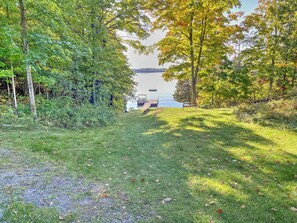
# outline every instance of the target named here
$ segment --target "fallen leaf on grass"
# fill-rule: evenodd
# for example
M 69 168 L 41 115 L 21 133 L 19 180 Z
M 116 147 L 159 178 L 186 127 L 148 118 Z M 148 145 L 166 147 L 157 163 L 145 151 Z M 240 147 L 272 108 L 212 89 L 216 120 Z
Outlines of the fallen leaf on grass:
M 297 212 L 297 208 L 295 207 L 290 207 L 290 210 L 296 212 Z
M 221 209 L 219 209 L 215 211 L 218 213 L 221 214 L 223 213 L 223 210 Z
M 102 198 L 108 198 L 110 196 L 106 193 L 103 193 L 99 195 L 101 199 Z
M 162 204 L 168 203 L 173 200 L 172 199 L 172 198 L 167 197 L 167 199 L 166 197 L 163 201 L 162 199 Z

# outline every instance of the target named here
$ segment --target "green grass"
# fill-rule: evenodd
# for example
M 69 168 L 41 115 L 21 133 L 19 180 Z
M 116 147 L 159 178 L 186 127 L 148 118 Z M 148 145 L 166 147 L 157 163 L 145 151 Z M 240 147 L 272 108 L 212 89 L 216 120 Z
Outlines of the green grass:
M 14 223 L 26 222 L 27 223 L 57 223 L 61 222 L 62 219 L 64 223 L 65 222 L 73 222 L 73 217 L 71 216 L 60 216 L 58 211 L 56 209 L 52 208 L 37 208 L 33 205 L 31 204 L 27 204 L 19 202 L 12 202 L 4 213 L 4 218 L 7 222 Z
M 152 217 L 147 222 L 234 222 L 238 223 L 255 222 L 294 222 L 297 218 L 297 213 L 289 209 L 297 206 L 297 136 L 296 132 L 240 122 L 236 119 L 231 110 L 209 110 L 188 108 L 184 110 L 178 109 L 155 110 L 144 116 L 136 112 L 122 115 L 118 124 L 110 127 L 78 130 L 63 130 L 59 129 L 35 130 L 0 129 L 1 145 L 21 151 L 28 149 L 42 158 L 56 160 L 71 170 L 91 180 L 96 180 L 109 185 L 111 197 L 117 197 L 119 192 L 125 193 L 130 200 L 125 204 L 128 210 Z M 162 200 L 167 197 L 173 198 L 171 202 L 162 205 Z

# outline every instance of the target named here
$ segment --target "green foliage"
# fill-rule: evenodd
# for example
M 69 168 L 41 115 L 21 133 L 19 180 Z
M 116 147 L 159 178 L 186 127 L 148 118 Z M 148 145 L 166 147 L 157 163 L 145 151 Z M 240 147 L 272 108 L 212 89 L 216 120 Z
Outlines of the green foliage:
M 189 80 L 178 80 L 175 91 L 173 95 L 174 99 L 179 102 L 191 102 L 191 84 Z
M 278 98 L 286 96 L 291 89 L 294 88 L 297 69 L 297 54 L 296 50 L 297 42 L 297 34 L 296 30 L 297 18 L 296 14 L 297 6 L 296 1 L 288 0 L 283 1 L 260 1 L 258 7 L 251 15 L 247 16 L 243 24 L 244 43 L 248 46 L 242 52 L 240 59 L 247 68 L 247 72 L 253 80 L 253 84 L 259 88 L 255 89 L 257 93 L 262 94 L 260 98 Z
M 70 128 L 95 127 L 104 126 L 111 124 L 115 122 L 115 114 L 111 108 L 107 106 L 101 105 L 95 106 L 89 103 L 82 103 L 78 104 L 73 98 L 67 97 L 63 97 L 55 98 L 50 100 L 46 100 L 41 97 L 37 97 L 37 106 L 39 110 L 39 118 L 38 120 L 40 125 L 51 127 Z M 16 111 L 12 107 L 5 105 L 0 105 L 0 122 L 5 126 L 17 126 L 32 127 L 37 125 L 30 115 L 30 108 L 28 104 L 20 103 Z
M 87 103 L 78 105 L 72 98 L 68 97 L 58 97 L 60 98 L 49 100 L 41 100 L 36 104 L 39 108 L 39 122 L 48 126 L 54 126 L 66 128 L 80 127 L 105 126 L 114 122 L 115 120 L 114 114 L 112 110 L 105 106 L 95 106 L 91 104 Z
M 30 109 L 28 105 L 23 105 L 25 104 L 20 103 L 18 109 L 18 114 L 11 106 L 7 105 L 0 105 L 0 121 L 1 125 L 6 126 L 22 126 L 31 127 L 35 126 L 35 125 L 34 121 L 30 115 Z
M 10 1 L 0 1 L 0 62 L 1 72 L 0 77 L 7 77 L 9 69 L 14 68 L 16 88 L 18 93 L 23 97 L 27 92 L 27 84 L 25 79 L 26 67 L 32 66 L 33 83 L 35 92 L 56 100 L 60 97 L 70 97 L 76 102 L 71 107 L 82 109 L 81 104 L 87 103 L 91 95 L 95 95 L 95 104 L 101 106 L 103 100 L 105 108 L 111 112 L 123 110 L 124 104 L 124 94 L 128 94 L 133 90 L 134 84 L 133 77 L 134 73 L 130 70 L 125 52 L 126 48 L 124 44 L 128 44 L 140 50 L 145 51 L 138 40 L 124 39 L 121 34 L 125 33 L 142 39 L 148 36 L 147 26 L 150 22 L 148 16 L 143 12 L 143 1 L 117 1 L 113 0 L 93 2 L 88 0 L 76 1 L 72 0 L 58 1 L 54 0 L 48 1 L 43 0 L 37 1 L 24 1 L 25 5 L 27 40 L 30 49 L 23 52 L 24 27 L 20 25 L 20 8 L 17 0 Z M 84 121 L 87 117 L 82 117 L 80 121 L 84 125 L 93 125 L 95 121 Z M 110 97 L 114 98 L 114 107 L 107 106 Z M 92 84 L 100 81 L 100 89 Z M 43 103 L 37 107 L 44 113 Z M 111 118 L 103 110 L 102 113 L 107 115 L 106 119 Z M 0 86 L 5 81 L 0 79 Z
M 11 78 L 13 76 L 13 72 L 10 70 L 0 70 L 0 78 Z
M 288 100 L 289 99 L 274 101 L 266 102 L 250 104 L 243 104 L 238 106 L 235 112 L 237 116 L 241 119 L 245 121 L 250 121 L 265 125 L 273 126 L 281 128 L 287 128 L 297 130 L 297 98 L 292 98 L 294 99 Z
M 296 1 L 292 0 L 276 1 L 260 1 L 255 11 L 246 17 L 241 24 L 233 24 L 237 19 L 242 16 L 243 12 L 231 12 L 230 8 L 240 5 L 239 1 L 184 1 L 168 0 L 161 2 L 156 0 L 147 2 L 156 19 L 153 28 L 162 28 L 167 31 L 166 36 L 156 44 L 160 52 L 159 57 L 160 65 L 169 62 L 171 66 L 163 74 L 164 79 L 172 79 L 191 80 L 192 88 L 192 98 L 197 90 L 195 97 L 200 105 L 211 107 L 232 106 L 240 103 L 261 100 L 267 98 L 279 98 L 286 97 L 296 84 L 297 72 L 297 34 L 296 30 L 297 18 L 296 14 L 297 6 Z
M 153 1 L 147 1 L 152 13 L 155 17 L 154 28 L 167 30 L 166 36 L 156 44 L 159 51 L 159 64 L 170 63 L 170 67 L 164 72 L 163 76 L 168 79 L 172 78 L 181 79 L 191 79 L 191 96 L 192 102 L 196 104 L 197 94 L 197 85 L 200 80 L 201 72 L 219 63 L 222 59 L 229 51 L 227 44 L 231 36 L 235 30 L 231 24 L 231 19 L 226 15 L 230 14 L 230 9 L 241 4 L 238 0 L 218 1 L 215 2 L 207 0 L 203 1 L 195 1 L 191 0 L 183 1 L 170 0 L 162 1 L 162 5 L 158 0 Z

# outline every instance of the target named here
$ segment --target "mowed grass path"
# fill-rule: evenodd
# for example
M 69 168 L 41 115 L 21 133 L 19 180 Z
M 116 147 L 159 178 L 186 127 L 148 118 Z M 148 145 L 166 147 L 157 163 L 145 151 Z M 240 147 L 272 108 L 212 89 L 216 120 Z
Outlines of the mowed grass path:
M 0 129 L 2 145 L 21 151 L 26 148 L 44 159 L 53 159 L 60 162 L 71 170 L 92 180 L 108 184 L 109 196 L 117 197 L 119 192 L 123 192 L 127 198 L 124 208 L 134 213 L 148 216 L 144 222 L 234 222 L 238 223 L 265 222 L 296 222 L 297 194 L 297 133 L 292 131 L 275 129 L 237 121 L 231 110 L 208 110 L 188 108 L 184 110 L 178 109 L 159 109 L 151 111 L 148 115 L 141 115 L 137 112 L 122 115 L 118 124 L 113 126 L 99 129 L 71 130 L 32 130 Z M 170 202 L 162 204 L 164 198 L 173 198 Z

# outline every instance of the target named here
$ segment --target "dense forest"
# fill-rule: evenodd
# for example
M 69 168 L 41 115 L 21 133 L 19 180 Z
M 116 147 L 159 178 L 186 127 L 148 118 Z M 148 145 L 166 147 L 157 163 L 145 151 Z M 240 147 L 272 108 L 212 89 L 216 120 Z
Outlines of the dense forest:
M 148 1 L 132 0 L 119 1 L 115 0 L 64 0 L 39 1 L 27 0 L 0 0 L 0 7 L 0 112 L 0 119 L 19 122 L 23 119 L 38 120 L 43 123 L 67 127 L 73 125 L 87 126 L 105 124 L 112 121 L 115 113 L 123 110 L 125 103 L 125 96 L 132 92 L 135 85 L 133 78 L 134 72 L 130 69 L 125 52 L 128 44 L 141 52 L 146 51 L 140 40 L 148 37 L 150 30 L 163 29 L 167 35 L 154 46 L 159 49 L 159 64 L 171 63 L 170 67 L 162 74 L 166 80 L 179 79 L 174 97 L 180 101 L 191 101 L 202 106 L 212 107 L 233 106 L 244 102 L 248 103 L 276 99 L 296 97 L 297 57 L 297 2 L 293 0 L 261 0 L 255 11 L 246 17 L 239 11 L 240 0 L 199 1 L 155 0 Z
M 128 94 L 132 91 L 134 86 L 133 77 L 134 73 L 130 69 L 124 52 L 129 44 L 137 49 L 141 49 L 139 41 L 126 38 L 128 36 L 141 39 L 147 37 L 149 20 L 142 9 L 142 1 L 113 1 L 100 1 L 86 0 L 78 1 L 68 0 L 64 1 L 54 0 L 50 1 L 12 0 L 2 0 L 0 4 L 1 37 L 0 42 L 0 64 L 1 104 L 13 101 L 14 108 L 19 117 L 31 112 L 34 119 L 42 119 L 46 121 L 58 120 L 57 123 L 67 124 L 68 119 L 80 118 L 83 125 L 96 124 L 107 121 L 113 112 L 120 110 L 124 107 L 124 94 Z M 0 109 L 4 111 L 4 105 Z M 4 97 L 5 93 L 9 97 Z

